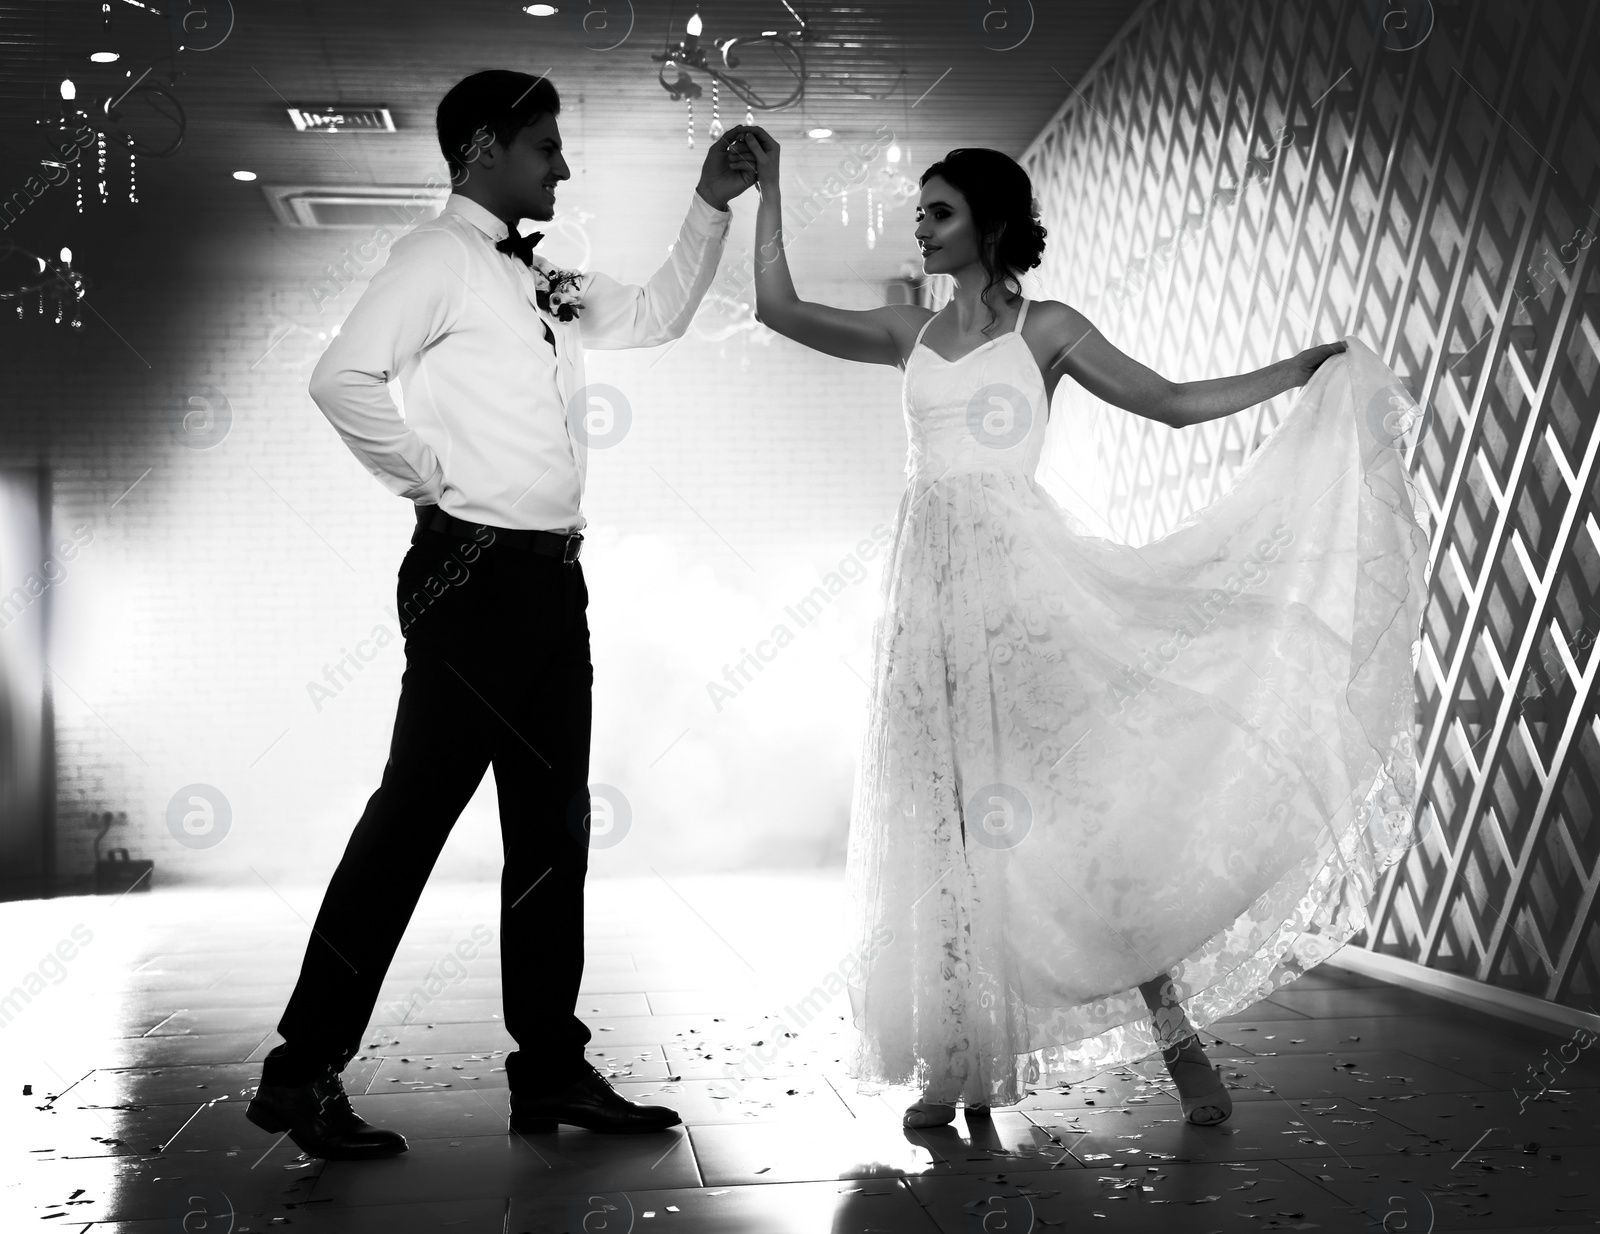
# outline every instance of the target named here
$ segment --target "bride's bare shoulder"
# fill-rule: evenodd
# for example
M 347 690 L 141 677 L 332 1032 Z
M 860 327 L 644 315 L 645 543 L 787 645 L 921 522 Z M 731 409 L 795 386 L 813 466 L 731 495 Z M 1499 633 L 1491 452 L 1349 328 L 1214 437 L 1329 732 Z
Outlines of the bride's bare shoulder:
M 1032 302 L 1027 324 L 1052 335 L 1061 332 L 1080 333 L 1092 326 L 1087 317 L 1074 307 L 1061 301 L 1045 299 Z

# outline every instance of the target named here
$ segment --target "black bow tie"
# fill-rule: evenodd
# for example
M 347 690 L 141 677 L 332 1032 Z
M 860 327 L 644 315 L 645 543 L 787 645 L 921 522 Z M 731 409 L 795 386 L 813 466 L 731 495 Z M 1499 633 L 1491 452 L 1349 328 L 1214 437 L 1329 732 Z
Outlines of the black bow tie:
M 544 238 L 543 233 L 535 232 L 523 237 L 513 231 L 505 238 L 496 243 L 497 250 L 520 259 L 526 265 L 531 266 L 531 259 L 534 249 Z

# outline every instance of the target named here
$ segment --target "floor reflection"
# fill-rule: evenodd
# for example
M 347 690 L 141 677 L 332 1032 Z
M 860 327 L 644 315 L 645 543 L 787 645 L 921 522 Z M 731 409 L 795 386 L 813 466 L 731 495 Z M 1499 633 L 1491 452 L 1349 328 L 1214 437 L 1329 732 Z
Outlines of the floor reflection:
M 685 1126 L 657 1135 L 609 1138 L 571 1129 L 544 1136 L 508 1136 L 498 949 L 492 941 L 441 977 L 441 959 L 497 912 L 495 887 L 441 885 L 426 892 L 346 1081 L 365 1117 L 408 1135 L 410 1152 L 364 1164 L 312 1161 L 242 1117 L 295 972 L 319 889 L 182 891 L 0 905 L 0 924 L 24 961 L 82 925 L 92 932 L 60 979 L 16 1004 L 6 1021 L 3 1228 L 251 1234 L 277 1228 L 350 1234 L 441 1229 L 489 1234 L 705 1232 L 1045 1231 L 1091 1220 L 1104 1230 L 1561 1228 L 1600 1219 L 1600 1065 L 1579 1048 L 1555 1082 L 1532 1088 L 1528 1069 L 1559 1053 L 1564 1041 L 1326 967 L 1205 1035 L 1235 1097 L 1234 1117 L 1216 1129 L 1185 1125 L 1157 1058 L 1071 1085 L 1041 1085 L 1020 1106 L 912 1132 L 899 1125 L 907 1093 L 859 1094 L 843 1072 L 849 1033 L 843 999 L 821 1007 L 798 1032 L 783 1013 L 838 963 L 839 880 L 823 875 L 593 882 L 588 970 L 580 1010 L 594 1031 L 590 1058 L 632 1097 L 679 1108 Z

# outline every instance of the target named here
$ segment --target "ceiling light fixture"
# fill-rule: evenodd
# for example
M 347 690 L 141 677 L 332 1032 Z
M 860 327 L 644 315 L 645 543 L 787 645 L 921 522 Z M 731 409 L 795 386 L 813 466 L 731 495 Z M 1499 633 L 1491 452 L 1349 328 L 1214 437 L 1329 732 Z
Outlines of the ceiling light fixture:
M 560 11 L 556 6 L 544 3 L 536 3 L 524 7 L 523 11 L 532 16 L 539 17 L 546 17 L 555 15 Z
M 128 158 L 127 201 L 137 205 L 137 156 L 167 157 L 182 143 L 186 120 L 181 103 L 165 88 L 145 81 L 149 68 L 142 77 L 116 94 L 78 100 L 77 84 L 69 77 L 61 79 L 58 89 L 61 102 L 57 114 L 35 120 L 45 141 L 69 160 L 41 160 L 42 165 L 63 170 L 64 177 L 51 183 L 75 182 L 75 209 L 82 215 L 85 183 L 97 185 L 100 204 L 109 205 L 111 190 L 107 159 L 117 147 L 125 150 Z M 88 158 L 78 159 L 75 152 L 86 149 L 94 155 L 92 169 Z M 117 53 L 95 53 L 93 59 L 117 59 Z
M 97 63 L 113 63 L 120 59 L 119 53 L 109 51 L 93 52 L 89 57 L 90 60 Z
M 833 136 L 833 130 L 825 127 L 817 127 L 808 130 L 806 135 L 811 138 L 817 140 L 823 140 Z
M 23 262 L 31 258 L 37 265 L 37 271 L 12 286 L 0 286 L 0 304 L 14 304 L 18 319 L 34 316 L 46 318 L 52 315 L 55 323 L 60 325 L 70 311 L 70 328 L 80 331 L 84 326 L 76 308 L 91 284 L 85 275 L 70 266 L 71 250 L 63 247 L 60 262 L 55 262 L 21 248 L 8 240 L 0 258 L 14 256 Z M 32 302 L 33 312 L 29 314 L 24 304 L 25 300 Z
M 376 104 L 331 104 L 324 106 L 290 106 L 287 110 L 288 117 L 298 132 L 314 134 L 344 134 L 362 132 L 397 132 L 391 111 L 387 106 Z
M 807 75 L 802 45 L 817 38 L 797 15 L 798 27 L 786 33 L 768 30 L 751 36 L 705 36 L 705 23 L 697 9 L 686 21 L 682 38 L 668 41 L 663 50 L 650 56 L 659 65 L 658 82 L 673 101 L 686 100 L 693 126 L 693 100 L 703 97 L 704 87 L 689 74 L 695 71 L 711 79 L 713 89 L 726 89 L 753 111 L 774 111 L 789 107 L 803 99 Z M 763 77 L 770 81 L 773 70 L 790 75 L 792 87 L 783 97 L 768 97 L 760 93 L 749 80 L 733 72 L 751 51 L 769 54 L 774 64 L 763 64 Z M 669 80 L 666 74 L 669 69 L 675 76 Z

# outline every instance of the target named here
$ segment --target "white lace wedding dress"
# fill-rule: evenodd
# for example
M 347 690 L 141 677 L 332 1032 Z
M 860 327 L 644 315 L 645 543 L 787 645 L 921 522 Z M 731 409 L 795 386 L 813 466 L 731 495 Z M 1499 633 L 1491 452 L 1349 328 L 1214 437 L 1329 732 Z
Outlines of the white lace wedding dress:
M 1390 370 L 1358 339 L 1318 369 L 1293 409 L 1219 497 L 1165 537 L 1137 548 L 1090 535 L 1035 482 L 1048 411 L 1043 380 L 1018 328 L 951 362 L 919 342 L 904 371 L 909 485 L 900 504 L 875 635 L 872 703 L 854 796 L 847 883 L 860 966 L 850 994 L 860 1041 L 849 1070 L 864 1088 L 912 1084 L 932 1100 L 1008 1105 L 1041 1079 L 1082 1079 L 1160 1048 L 1139 984 L 1167 970 L 1195 1028 L 1242 1010 L 1317 964 L 1363 926 L 1378 875 L 1411 844 L 1415 791 L 1413 665 L 1421 618 L 1427 545 L 1414 489 L 1394 439 L 1417 408 Z

